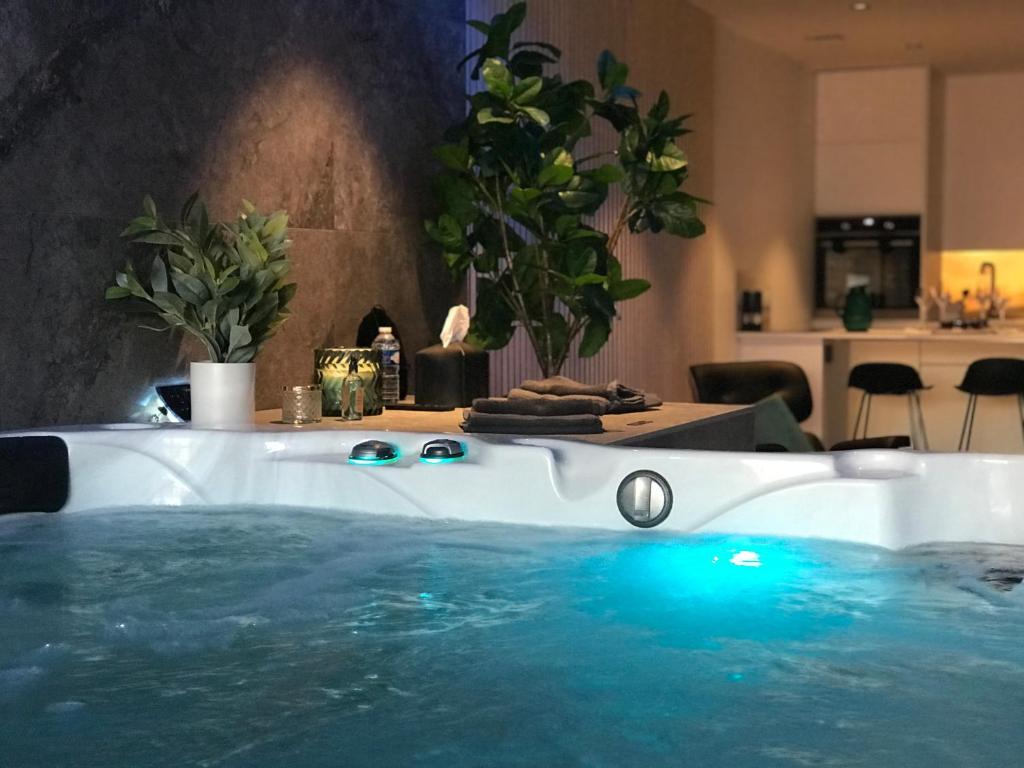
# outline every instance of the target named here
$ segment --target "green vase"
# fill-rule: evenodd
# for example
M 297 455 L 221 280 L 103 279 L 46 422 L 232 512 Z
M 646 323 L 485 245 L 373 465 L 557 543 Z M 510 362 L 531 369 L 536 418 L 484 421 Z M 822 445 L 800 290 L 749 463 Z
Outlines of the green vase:
M 369 348 L 327 348 L 314 350 L 315 382 L 321 386 L 322 396 L 322 410 L 324 416 L 341 416 L 342 384 L 349 371 L 349 360 L 353 357 L 358 360 L 358 374 L 363 379 L 364 389 L 364 416 L 380 415 L 383 411 L 383 402 L 380 395 L 381 372 L 380 351 Z
M 857 286 L 850 289 L 847 295 L 845 304 L 841 313 L 845 330 L 857 332 L 866 331 L 870 328 L 872 321 L 872 307 L 870 298 L 864 286 Z

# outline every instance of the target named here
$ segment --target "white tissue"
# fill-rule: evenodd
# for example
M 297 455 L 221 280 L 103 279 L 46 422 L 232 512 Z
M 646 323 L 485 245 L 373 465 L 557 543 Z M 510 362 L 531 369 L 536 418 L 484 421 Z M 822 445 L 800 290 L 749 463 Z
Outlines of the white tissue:
M 453 342 L 461 342 L 465 338 L 469 331 L 470 321 L 470 317 L 468 308 L 462 304 L 451 307 L 447 316 L 440 334 L 440 337 L 443 347 L 446 348 Z

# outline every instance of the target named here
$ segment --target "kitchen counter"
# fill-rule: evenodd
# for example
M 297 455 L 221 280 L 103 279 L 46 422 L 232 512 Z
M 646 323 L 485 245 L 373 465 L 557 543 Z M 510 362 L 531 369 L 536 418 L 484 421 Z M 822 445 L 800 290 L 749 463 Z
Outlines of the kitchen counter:
M 1024 358 L 1024 326 L 1014 322 L 985 330 L 924 328 L 904 322 L 879 323 L 867 332 L 851 332 L 838 328 L 800 332 L 739 332 L 738 360 L 782 360 L 798 364 L 808 376 L 814 405 L 811 417 L 804 423 L 805 429 L 821 436 L 827 445 L 851 437 L 862 392 L 847 388 L 849 371 L 859 363 L 876 362 L 904 363 L 915 368 L 928 388 L 921 396 L 930 450 L 956 451 L 968 397 L 956 388 L 972 361 L 993 357 Z M 1020 417 L 1014 397 L 985 397 L 979 401 L 971 450 L 996 453 L 1019 453 L 1024 451 Z M 890 396 L 873 398 L 870 414 L 870 435 L 909 434 L 907 398 Z
M 884 327 L 861 332 L 851 332 L 841 328 L 815 331 L 758 332 L 754 331 L 739 332 L 738 335 L 743 342 L 755 342 L 760 337 L 769 342 L 773 339 L 788 341 L 808 340 L 857 342 L 895 341 L 926 342 L 956 342 L 1006 344 L 1024 345 L 1024 327 L 1014 326 L 987 329 L 981 330 L 957 329 L 920 328 L 911 326 L 903 328 L 890 328 Z

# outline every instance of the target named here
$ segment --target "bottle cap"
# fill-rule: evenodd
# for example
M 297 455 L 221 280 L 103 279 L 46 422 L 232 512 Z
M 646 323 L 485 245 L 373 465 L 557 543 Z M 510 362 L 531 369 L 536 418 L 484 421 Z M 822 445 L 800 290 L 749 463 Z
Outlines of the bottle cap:
M 392 327 L 388 326 L 380 326 L 377 331 L 382 334 L 388 334 L 392 333 Z

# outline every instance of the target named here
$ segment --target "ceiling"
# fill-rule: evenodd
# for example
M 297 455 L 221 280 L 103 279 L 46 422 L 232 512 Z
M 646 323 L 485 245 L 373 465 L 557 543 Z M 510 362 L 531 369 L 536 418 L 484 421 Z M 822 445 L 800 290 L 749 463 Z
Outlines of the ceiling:
M 739 34 L 786 55 L 813 70 L 922 65 L 930 65 L 946 73 L 992 72 L 1024 69 L 1024 0 L 869 0 L 869 10 L 854 12 L 851 0 L 690 0 L 693 4 L 710 13 Z

